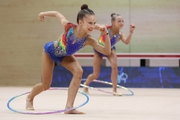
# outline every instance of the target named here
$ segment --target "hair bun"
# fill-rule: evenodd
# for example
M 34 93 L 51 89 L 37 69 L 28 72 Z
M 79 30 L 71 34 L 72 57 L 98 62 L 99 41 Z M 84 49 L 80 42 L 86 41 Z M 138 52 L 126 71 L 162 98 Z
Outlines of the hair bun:
M 88 5 L 87 4 L 83 4 L 81 7 L 81 10 L 88 9 Z
M 117 13 L 112 13 L 111 16 L 112 17 Z

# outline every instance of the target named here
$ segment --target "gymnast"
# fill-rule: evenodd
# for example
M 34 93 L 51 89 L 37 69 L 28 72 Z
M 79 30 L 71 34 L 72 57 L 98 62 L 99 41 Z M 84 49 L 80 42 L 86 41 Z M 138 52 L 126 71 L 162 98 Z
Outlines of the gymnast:
M 26 101 L 26 109 L 29 110 L 34 110 L 33 103 L 34 97 L 43 91 L 48 90 L 50 87 L 52 80 L 53 71 L 55 62 L 56 63 L 61 63 L 63 67 L 70 71 L 73 75 L 70 85 L 69 84 L 68 95 L 67 100 L 65 108 L 67 109 L 69 108 L 73 108 L 74 102 L 81 82 L 83 71 L 81 66 L 74 56 L 73 54 L 80 50 L 81 49 L 86 46 L 91 46 L 97 51 L 101 53 L 106 55 L 110 55 L 111 51 L 110 39 L 108 33 L 106 26 L 101 27 L 99 30 L 101 31 L 101 35 L 104 37 L 105 41 L 104 46 L 100 45 L 97 40 L 93 38 L 90 34 L 93 30 L 95 27 L 96 22 L 96 18 L 95 14 L 92 10 L 88 8 L 88 5 L 84 4 L 83 4 L 77 16 L 77 25 L 70 22 L 60 13 L 56 11 L 52 11 L 40 12 L 38 16 L 39 21 L 44 21 L 46 16 L 47 17 L 56 17 L 58 20 L 62 25 L 64 29 L 64 31 L 58 40 L 56 41 L 49 42 L 44 45 L 44 50 L 42 54 L 42 82 L 35 85 L 29 95 L 27 96 Z M 64 112 L 66 114 L 84 114 L 84 112 L 81 112 L 75 109 L 72 110 Z
M 135 28 L 135 25 L 133 24 L 130 25 L 130 29 L 129 34 L 126 39 L 125 35 L 120 31 L 123 28 L 124 24 L 124 20 L 122 16 L 120 14 L 112 13 L 111 16 L 111 24 L 110 26 L 106 26 L 107 29 L 109 34 L 111 45 L 111 54 L 109 55 L 104 55 L 104 54 L 99 52 L 96 50 L 94 50 L 93 68 L 93 73 L 88 76 L 86 81 L 84 83 L 85 86 L 88 86 L 93 80 L 97 79 L 100 73 L 100 67 L 102 62 L 102 58 L 106 56 L 109 61 L 110 62 L 112 71 L 111 72 L 111 78 L 113 89 L 113 95 L 117 96 L 121 96 L 122 94 L 117 92 L 117 83 L 118 71 L 117 64 L 116 49 L 115 44 L 119 41 L 121 41 L 126 44 L 129 44 L 131 40 L 133 32 Z M 103 46 L 105 45 L 105 43 L 106 39 L 102 36 L 101 36 L 98 42 Z M 101 29 L 102 27 L 101 25 L 97 24 L 96 23 L 95 29 Z M 84 92 L 88 94 L 89 94 L 88 87 L 84 87 Z

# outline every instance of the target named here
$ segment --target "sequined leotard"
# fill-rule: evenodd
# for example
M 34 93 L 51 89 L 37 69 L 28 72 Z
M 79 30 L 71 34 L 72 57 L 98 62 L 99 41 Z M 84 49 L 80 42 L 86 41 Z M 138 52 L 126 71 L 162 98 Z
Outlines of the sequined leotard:
M 112 35 L 110 30 L 111 26 L 107 26 L 107 29 L 109 34 L 111 46 L 111 50 L 116 50 L 115 44 L 116 44 L 120 36 L 120 34 L 119 33 L 115 35 Z M 104 36 L 101 36 L 98 42 L 99 42 L 99 45 L 100 43 L 103 47 L 105 44 L 105 40 Z M 93 50 L 101 56 L 107 56 L 103 54 L 98 52 L 99 51 Z
M 77 52 L 78 51 L 82 48 L 84 47 L 85 42 L 87 38 L 87 36 L 83 38 L 79 39 L 76 39 L 75 35 L 74 34 L 74 28 L 77 26 L 71 23 L 67 23 L 65 26 L 65 30 L 64 34 L 63 34 L 58 42 L 58 45 L 57 46 L 53 45 L 55 44 L 55 41 L 49 42 L 45 44 L 44 48 L 45 52 L 49 54 L 50 57 L 54 62 L 59 63 L 57 62 L 62 62 L 63 58 L 66 56 L 70 56 Z

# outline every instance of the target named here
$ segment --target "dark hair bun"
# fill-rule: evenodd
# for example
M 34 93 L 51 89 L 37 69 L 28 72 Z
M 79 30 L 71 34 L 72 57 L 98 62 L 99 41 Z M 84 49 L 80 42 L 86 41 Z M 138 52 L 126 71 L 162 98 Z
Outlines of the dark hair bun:
M 115 13 L 113 13 L 112 12 L 111 17 L 113 17 L 113 15 L 117 14 Z
M 88 5 L 87 4 L 83 4 L 81 7 L 81 10 L 88 9 Z

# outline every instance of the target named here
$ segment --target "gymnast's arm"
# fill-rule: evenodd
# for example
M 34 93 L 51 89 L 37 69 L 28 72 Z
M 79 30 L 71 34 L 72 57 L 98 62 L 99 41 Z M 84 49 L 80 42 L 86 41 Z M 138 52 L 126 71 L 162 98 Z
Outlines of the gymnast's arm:
M 43 22 L 45 20 L 45 16 L 52 17 L 56 17 L 60 23 L 64 26 L 69 22 L 60 12 L 56 11 L 47 11 L 43 12 L 40 12 L 38 16 L 38 19 Z
M 90 36 L 87 38 L 86 45 L 90 45 L 91 46 L 96 50 L 101 53 L 106 55 L 110 55 L 111 53 L 111 47 L 110 43 L 109 36 L 107 33 L 105 36 L 106 41 L 105 39 L 105 46 L 100 45 L 97 41 L 97 40 L 93 38 Z
M 93 29 L 99 30 L 101 27 L 101 25 L 96 23 L 95 26 L 95 28 Z
M 127 38 L 125 37 L 126 36 L 121 33 L 120 34 L 121 36 L 119 40 L 122 40 L 123 43 L 128 44 L 130 43 L 134 29 L 135 29 L 135 25 L 133 24 L 131 24 L 130 27 L 130 32 Z
M 101 32 L 105 30 L 106 28 L 106 26 L 105 25 L 101 25 L 96 23 L 95 26 L 95 28 L 93 29 L 97 30 L 101 31 Z

